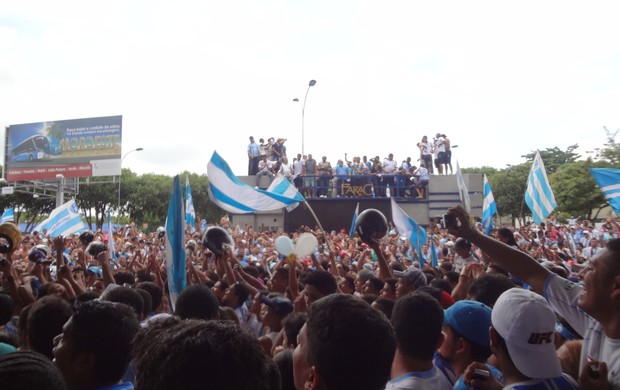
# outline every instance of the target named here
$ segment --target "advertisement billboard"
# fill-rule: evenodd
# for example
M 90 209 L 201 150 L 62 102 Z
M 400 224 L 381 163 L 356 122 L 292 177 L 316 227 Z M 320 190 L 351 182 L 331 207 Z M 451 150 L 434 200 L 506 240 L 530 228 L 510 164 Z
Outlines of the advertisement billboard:
M 14 125 L 7 127 L 7 142 L 5 148 L 5 177 L 7 181 L 24 181 L 54 179 L 60 174 L 66 177 L 112 176 L 120 174 L 122 130 L 122 115 L 105 117 L 65 120 Z

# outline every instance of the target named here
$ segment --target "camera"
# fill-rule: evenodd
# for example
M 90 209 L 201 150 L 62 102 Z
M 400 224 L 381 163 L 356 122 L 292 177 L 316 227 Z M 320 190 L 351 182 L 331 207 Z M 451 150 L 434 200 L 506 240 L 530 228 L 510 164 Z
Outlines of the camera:
M 457 221 L 456 216 L 455 216 L 451 214 L 444 214 L 442 218 L 442 227 L 445 229 L 457 228 Z

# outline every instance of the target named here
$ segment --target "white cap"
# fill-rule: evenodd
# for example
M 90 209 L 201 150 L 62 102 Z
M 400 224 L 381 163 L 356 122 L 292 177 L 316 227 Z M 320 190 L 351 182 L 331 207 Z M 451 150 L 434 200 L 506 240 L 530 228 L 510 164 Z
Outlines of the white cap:
M 543 297 L 530 291 L 519 288 L 513 288 L 504 292 L 498 299 L 492 311 L 492 324 L 494 328 L 505 341 L 510 356 L 515 366 L 521 373 L 530 378 L 537 379 L 554 378 L 560 376 L 562 372 L 556 353 L 554 341 L 554 335 L 556 320 L 556 315 Z

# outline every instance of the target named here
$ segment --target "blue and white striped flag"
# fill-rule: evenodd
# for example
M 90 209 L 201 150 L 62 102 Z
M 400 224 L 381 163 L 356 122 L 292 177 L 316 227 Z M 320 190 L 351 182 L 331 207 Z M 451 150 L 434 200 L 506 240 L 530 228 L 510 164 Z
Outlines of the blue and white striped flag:
M 431 242 L 431 252 L 432 266 L 434 267 L 438 267 L 438 259 L 437 250 L 434 242 L 434 238 L 431 236 L 430 240 Z
M 620 169 L 606 168 L 590 168 L 589 170 L 591 174 L 603 193 L 609 204 L 613 209 L 616 214 L 620 214 Z
M 467 213 L 471 213 L 471 204 L 468 191 L 463 175 L 462 175 L 458 161 L 457 160 L 456 167 L 456 173 L 457 185 L 459 192 L 460 199 L 463 207 Z
M 427 240 L 427 234 L 425 229 L 421 226 L 420 226 L 399 207 L 393 197 L 391 201 L 392 219 L 396 228 L 397 228 L 400 236 L 407 238 L 416 250 L 417 252 L 421 271 L 424 267 L 424 258 L 422 252 L 422 246 L 426 244 Z
M 14 220 L 14 208 L 9 208 L 4 211 L 0 219 L 0 223 L 9 222 L 13 222 Z
M 486 174 L 484 174 L 483 181 L 483 202 L 482 221 L 482 225 L 484 229 L 487 236 L 494 227 L 493 221 L 493 217 L 497 210 L 496 205 L 492 191 L 488 180 Z
M 281 209 L 284 207 L 296 205 L 300 202 L 306 201 L 302 195 L 295 189 L 295 193 L 292 197 L 290 191 L 295 187 L 290 185 L 281 193 L 278 192 L 283 189 L 278 186 L 279 190 L 270 192 L 269 191 L 257 189 L 244 183 L 235 176 L 229 166 L 221 156 L 215 151 L 207 167 L 207 172 L 209 183 L 209 191 L 210 200 L 223 209 L 229 212 L 237 214 L 246 214 L 258 211 L 272 211 Z
M 204 233 L 206 230 L 208 226 L 206 219 L 203 218 L 201 221 L 200 228 L 200 233 Z
M 186 175 L 186 192 L 185 215 L 185 221 L 186 225 L 190 227 L 190 231 L 192 234 L 195 230 L 195 218 L 196 220 L 194 205 L 189 180 Z
M 110 209 L 108 209 L 107 217 L 108 239 L 108 251 L 111 259 L 116 259 L 117 257 L 115 250 L 115 244 L 113 234 L 113 228 Z
M 63 236 L 74 233 L 78 233 L 86 229 L 86 226 L 83 221 L 75 202 L 72 198 L 71 200 L 52 211 L 47 219 L 43 221 L 32 230 L 41 232 L 46 229 L 49 236 L 54 237 L 61 235 Z
M 166 229 L 166 251 L 165 249 L 168 280 L 168 284 L 170 295 L 170 301 L 173 311 L 175 306 L 178 296 L 186 285 L 186 264 L 185 241 L 185 225 L 183 201 L 183 195 L 179 175 L 175 175 L 173 183 L 173 188 L 168 208 L 168 212 L 165 229 Z
M 270 185 L 266 190 L 266 192 L 273 194 L 281 195 L 291 199 L 295 199 L 298 201 L 286 206 L 287 211 L 291 211 L 296 208 L 299 204 L 299 202 L 303 202 L 305 200 L 294 185 L 287 179 L 282 175 L 278 174 L 274 179 Z
M 353 238 L 355 234 L 355 227 L 357 218 L 359 214 L 359 202 L 358 202 L 355 210 L 353 216 L 349 234 L 350 238 Z
M 544 218 L 548 217 L 557 206 L 551 187 L 548 180 L 543 162 L 539 152 L 537 151 L 528 179 L 528 184 L 525 196 L 525 202 L 531 211 L 535 223 L 539 224 L 543 222 Z

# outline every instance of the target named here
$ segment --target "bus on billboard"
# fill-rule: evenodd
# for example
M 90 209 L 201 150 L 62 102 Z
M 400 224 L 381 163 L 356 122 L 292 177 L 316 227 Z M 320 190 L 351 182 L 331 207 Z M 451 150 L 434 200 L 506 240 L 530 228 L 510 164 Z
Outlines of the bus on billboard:
M 25 124 L 12 125 L 7 128 L 7 142 L 5 146 L 5 166 L 6 180 L 11 181 L 53 179 L 61 174 L 65 177 L 80 177 L 120 175 L 121 144 L 122 138 L 122 116 L 103 117 L 66 120 Z

